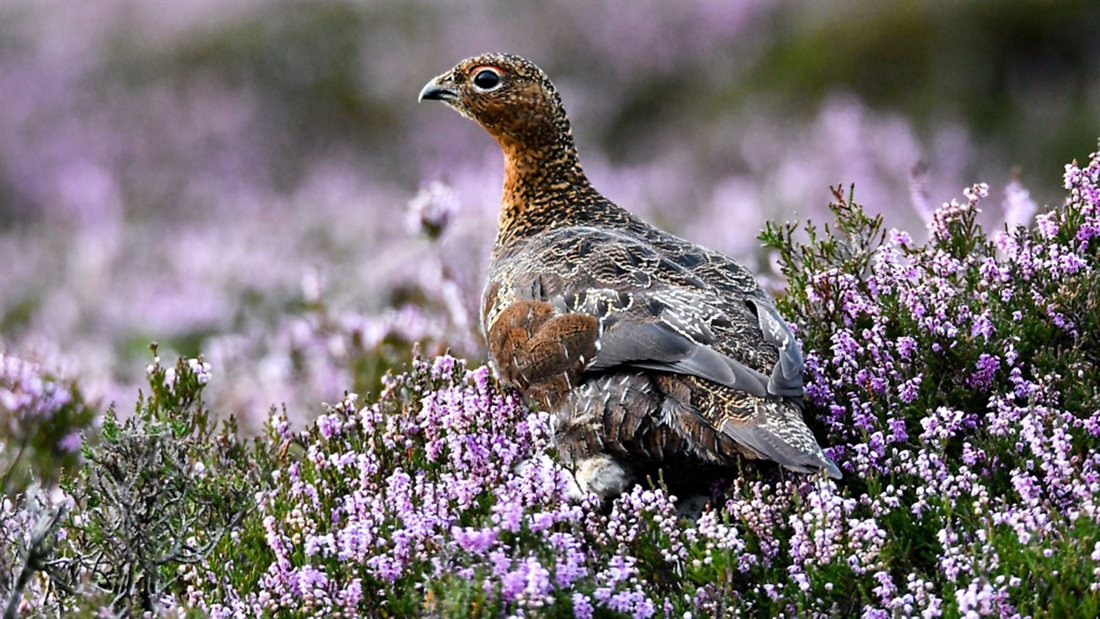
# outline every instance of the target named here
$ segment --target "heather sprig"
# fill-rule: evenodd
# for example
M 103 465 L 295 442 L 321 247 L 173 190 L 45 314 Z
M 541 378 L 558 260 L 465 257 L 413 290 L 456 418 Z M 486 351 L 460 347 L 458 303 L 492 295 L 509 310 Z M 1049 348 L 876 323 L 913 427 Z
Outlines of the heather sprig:
M 76 381 L 65 379 L 46 365 L 20 356 L 0 348 L 0 486 L 1 494 L 9 498 L 24 491 L 33 483 L 55 484 L 65 470 L 71 471 L 79 466 L 86 431 L 93 426 L 97 417 L 97 407 L 85 403 Z

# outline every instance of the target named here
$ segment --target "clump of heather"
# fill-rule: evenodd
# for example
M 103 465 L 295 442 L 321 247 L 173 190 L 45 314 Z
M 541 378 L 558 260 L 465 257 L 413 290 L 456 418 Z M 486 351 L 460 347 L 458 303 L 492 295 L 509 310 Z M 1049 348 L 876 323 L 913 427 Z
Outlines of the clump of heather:
M 175 366 L 163 366 L 157 356 L 147 370 L 149 393 L 140 397 L 135 412 L 122 421 L 112 408 L 107 412 L 97 439 L 83 448 L 85 464 L 79 471 L 66 471 L 56 496 L 21 495 L 22 509 L 12 510 L 6 501 L 0 515 L 26 537 L 24 575 L 31 586 L 12 591 L 8 605 L 25 615 L 47 616 L 98 612 L 102 616 L 135 616 L 147 613 L 159 616 L 176 608 L 174 600 L 187 588 L 180 567 L 205 560 L 249 534 L 245 517 L 253 507 L 253 492 L 265 486 L 262 471 L 270 469 L 262 443 L 253 448 L 237 439 L 235 426 L 230 420 L 219 430 L 203 403 L 202 392 L 211 377 L 211 366 L 200 359 L 180 359 Z M 31 528 L 29 516 L 41 511 L 53 517 Z
M 514 394 L 501 391 L 484 367 L 470 371 L 454 357 L 415 358 L 408 373 L 388 378 L 379 399 L 362 406 L 351 393 L 302 431 L 294 431 L 281 413 L 274 418 L 269 437 L 280 453 L 272 489 L 260 491 L 233 552 L 247 552 L 248 562 L 225 553 L 182 570 L 187 589 L 177 602 L 221 618 L 235 615 L 530 616 L 721 616 L 738 613 L 771 616 L 1039 616 L 1100 611 L 1098 428 L 1097 312 L 1100 155 L 1085 167 L 1066 168 L 1067 201 L 1039 216 L 1035 227 L 1006 229 L 988 237 L 974 220 L 987 190 L 980 185 L 935 212 L 926 243 L 891 230 L 840 194 L 826 235 L 808 226 L 808 242 L 796 242 L 794 226 L 768 228 L 763 240 L 779 251 L 791 290 L 781 303 L 798 324 L 807 357 L 809 406 L 846 477 L 840 482 L 751 467 L 694 519 L 658 482 L 638 486 L 608 504 L 569 500 L 570 472 L 556 459 L 545 415 L 527 410 Z
M 1100 535 L 1100 369 L 1100 173 L 1100 155 L 1094 154 L 1086 166 L 1067 165 L 1065 174 L 1066 202 L 1036 217 L 1034 228 L 1008 227 L 989 236 L 974 222 L 988 188 L 978 184 L 935 212 L 925 244 L 898 230 L 882 231 L 882 218 L 870 218 L 838 192 L 835 223 L 822 234 L 808 225 L 809 243 L 795 243 L 795 226 L 770 226 L 762 238 L 779 252 L 790 287 L 782 308 L 797 321 L 807 356 L 808 399 L 846 476 L 836 501 L 816 506 L 802 498 L 804 512 L 790 517 L 791 576 L 823 612 L 831 599 L 859 599 L 863 613 L 951 615 L 1094 615 L 1100 608 L 1100 566 L 1094 540 Z M 823 542 L 840 544 L 840 572 L 820 569 Z M 816 549 L 799 557 L 801 529 L 810 527 Z M 788 584 L 778 599 L 801 599 Z M 866 542 L 868 553 L 857 553 L 857 544 Z
M 485 366 L 469 371 L 464 362 L 445 355 L 429 360 L 416 356 L 408 373 L 388 379 L 379 400 L 362 407 L 351 393 L 303 431 L 292 431 L 284 415 L 274 417 L 269 438 L 281 447 L 272 489 L 256 494 L 258 510 L 250 520 L 262 527 L 261 547 L 271 556 L 263 562 L 237 560 L 245 542 L 206 562 L 185 569 L 182 578 L 190 584 L 180 602 L 215 616 L 502 616 L 664 616 L 675 609 L 694 608 L 696 589 L 707 600 L 713 592 L 696 587 L 736 562 L 730 555 L 745 549 L 737 531 L 722 514 L 706 512 L 697 527 L 684 527 L 672 497 L 662 490 L 638 486 L 606 507 L 593 498 L 569 500 L 571 473 L 559 464 L 551 443 L 547 414 L 528 410 L 515 393 L 501 392 Z
M 36 479 L 48 485 L 55 483 L 62 471 L 75 469 L 79 465 L 83 434 L 96 420 L 95 406 L 87 406 L 75 381 L 65 379 L 55 370 L 43 364 L 0 349 L 0 481 L 0 494 L 10 496 L 23 491 Z
M 86 404 L 75 381 L 64 379 L 51 361 L 40 361 L 0 349 L 0 605 L 6 617 L 27 612 L 32 606 L 24 598 L 40 596 L 45 587 L 35 576 L 39 566 L 53 555 L 59 524 L 72 507 L 70 499 L 56 487 L 62 475 L 74 473 L 82 463 L 81 452 L 86 433 L 96 422 L 96 408 Z
M 988 189 L 978 184 L 932 214 L 926 241 L 889 229 L 838 190 L 833 223 L 821 230 L 771 225 L 761 238 L 777 251 L 790 287 L 781 308 L 797 325 L 806 356 L 808 415 L 846 476 L 840 481 L 793 474 L 769 465 L 747 466 L 700 511 L 653 479 L 603 505 L 594 498 L 571 499 L 571 473 L 554 451 L 547 414 L 527 409 L 515 393 L 501 389 L 484 366 L 471 370 L 459 358 L 413 354 L 408 372 L 383 378 L 380 395 L 363 404 L 352 392 L 299 431 L 286 410 L 274 410 L 264 438 L 253 448 L 235 439 L 232 424 L 215 433 L 202 397 L 212 370 L 203 358 L 149 366 L 149 393 L 126 422 L 108 414 L 100 441 L 85 447 L 86 468 L 64 472 L 59 493 L 0 503 L 9 548 L 0 548 L 7 569 L 0 584 L 28 593 L 8 600 L 23 615 L 98 610 L 105 614 L 240 616 L 647 617 L 722 616 L 828 617 L 1093 616 L 1100 612 L 1100 342 L 1100 152 L 1084 166 L 1066 166 L 1066 201 L 1038 215 L 1032 227 L 1015 226 L 987 234 L 976 221 Z M 428 236 L 443 234 L 453 202 L 437 187 L 427 189 L 409 217 Z M 353 356 L 336 355 L 346 329 L 326 324 L 328 310 L 318 301 L 318 328 L 304 339 L 329 342 L 330 359 L 347 359 L 340 380 L 363 375 Z M 1031 210 L 1025 190 L 1013 190 L 1021 219 Z
M 429 361 L 416 356 L 408 373 L 389 378 L 378 401 L 361 407 L 352 393 L 300 433 L 292 431 L 284 415 L 274 417 L 270 439 L 280 444 L 283 461 L 274 475 L 274 488 L 257 494 L 258 518 L 272 559 L 261 566 L 239 562 L 219 573 L 208 564 L 191 567 L 183 577 L 196 585 L 183 600 L 217 617 L 266 614 L 285 616 L 359 616 L 372 613 L 393 616 L 418 616 L 424 614 L 493 616 L 510 613 L 612 609 L 643 609 L 651 606 L 633 556 L 603 556 L 594 552 L 587 533 L 604 535 L 610 528 L 591 502 L 568 502 L 569 473 L 554 462 L 546 415 L 529 411 L 514 394 L 500 392 L 485 367 L 469 371 L 463 362 L 446 355 Z M 634 501 L 649 505 L 663 501 L 669 525 L 674 522 L 668 496 L 637 496 Z M 627 536 L 639 516 L 611 516 Z M 253 587 L 240 587 L 242 575 L 260 569 Z

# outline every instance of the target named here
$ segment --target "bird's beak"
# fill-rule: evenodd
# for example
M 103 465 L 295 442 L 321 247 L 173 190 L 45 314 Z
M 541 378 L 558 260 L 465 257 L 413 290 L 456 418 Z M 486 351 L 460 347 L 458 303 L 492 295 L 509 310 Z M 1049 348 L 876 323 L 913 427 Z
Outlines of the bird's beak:
M 445 81 L 444 76 L 439 76 L 426 84 L 420 92 L 418 101 L 429 100 L 435 100 L 450 101 L 457 98 L 457 92 L 450 84 Z

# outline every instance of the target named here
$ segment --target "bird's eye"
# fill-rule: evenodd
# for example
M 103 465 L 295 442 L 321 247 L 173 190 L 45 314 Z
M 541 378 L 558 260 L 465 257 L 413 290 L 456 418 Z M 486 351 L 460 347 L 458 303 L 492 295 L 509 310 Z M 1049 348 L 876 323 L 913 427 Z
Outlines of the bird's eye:
M 482 69 L 476 73 L 473 79 L 473 85 L 479 90 L 483 92 L 488 92 L 494 90 L 501 85 L 501 80 L 500 75 L 497 71 L 490 69 Z

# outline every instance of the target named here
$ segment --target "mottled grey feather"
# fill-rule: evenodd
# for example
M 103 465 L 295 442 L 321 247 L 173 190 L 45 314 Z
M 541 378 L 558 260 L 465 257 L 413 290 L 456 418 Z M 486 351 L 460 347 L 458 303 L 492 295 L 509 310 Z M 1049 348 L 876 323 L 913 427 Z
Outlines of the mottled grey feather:
M 804 362 L 797 341 L 786 322 L 780 316 L 774 304 L 757 299 L 748 299 L 748 303 L 752 304 L 755 309 L 765 340 L 774 345 L 779 353 L 779 358 L 773 369 L 767 391 L 774 395 L 789 397 L 798 397 L 804 394 L 802 375 L 804 368 Z
M 809 473 L 822 469 L 830 478 L 839 479 L 843 476 L 839 469 L 834 463 L 820 455 L 820 449 L 798 450 L 797 445 L 808 445 L 807 440 L 811 441 L 815 448 L 817 443 L 807 429 L 805 436 L 792 437 L 787 426 L 781 426 L 767 422 L 757 425 L 743 425 L 728 421 L 721 426 L 721 431 L 740 444 L 750 448 L 757 453 L 759 457 L 774 461 L 785 467 L 798 472 Z

